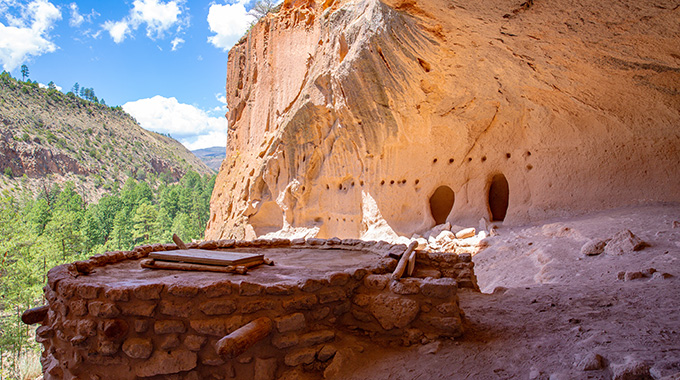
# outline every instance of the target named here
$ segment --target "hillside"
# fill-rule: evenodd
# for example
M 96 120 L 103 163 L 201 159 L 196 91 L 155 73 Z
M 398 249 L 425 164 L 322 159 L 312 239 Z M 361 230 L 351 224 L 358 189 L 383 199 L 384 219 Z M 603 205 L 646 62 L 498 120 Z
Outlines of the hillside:
M 197 157 L 211 169 L 215 170 L 216 172 L 219 171 L 222 162 L 226 156 L 226 147 L 209 147 L 211 148 L 198 149 L 191 152 Z
M 42 179 L 49 177 L 51 183 L 73 181 L 80 192 L 87 195 L 88 200 L 97 200 L 106 190 L 118 187 L 129 177 L 141 179 L 166 177 L 171 180 L 178 180 L 187 170 L 193 170 L 201 174 L 208 174 L 212 171 L 176 140 L 144 129 L 128 114 L 119 107 L 112 107 L 92 102 L 54 90 L 39 88 L 37 84 L 18 81 L 4 72 L 0 79 L 0 171 L 4 174 L 0 182 L 0 189 L 12 190 L 20 186 L 34 190 L 43 187 Z

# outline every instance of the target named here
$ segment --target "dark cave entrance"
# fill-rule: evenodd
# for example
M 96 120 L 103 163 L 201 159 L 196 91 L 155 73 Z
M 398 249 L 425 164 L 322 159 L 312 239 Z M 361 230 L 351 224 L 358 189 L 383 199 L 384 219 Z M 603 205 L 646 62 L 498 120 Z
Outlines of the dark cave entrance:
M 447 218 L 451 211 L 455 200 L 455 195 L 452 189 L 447 186 L 440 186 L 433 193 L 429 200 L 431 214 L 437 225 L 445 223 Z
M 506 177 L 502 174 L 497 174 L 493 176 L 490 184 L 488 197 L 489 209 L 491 213 L 491 221 L 502 221 L 505 219 L 509 202 L 509 186 Z

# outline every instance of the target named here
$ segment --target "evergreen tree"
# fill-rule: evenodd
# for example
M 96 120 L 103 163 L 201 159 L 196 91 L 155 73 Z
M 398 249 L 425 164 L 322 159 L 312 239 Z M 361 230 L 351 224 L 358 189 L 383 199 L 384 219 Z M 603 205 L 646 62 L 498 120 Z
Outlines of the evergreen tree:
M 160 204 L 161 208 L 167 212 L 170 219 L 174 219 L 179 211 L 179 193 L 176 186 L 166 187 L 163 191 L 160 196 Z
M 30 222 L 31 230 L 38 235 L 43 233 L 46 225 L 51 219 L 51 211 L 49 206 L 45 198 L 39 198 L 32 202 L 32 207 L 26 207 L 29 211 L 27 220 Z
M 88 253 L 95 251 L 100 246 L 104 246 L 106 235 L 106 231 L 100 218 L 98 205 L 89 205 L 81 222 L 81 230 L 84 246 L 84 251 Z
M 151 242 L 152 238 L 156 236 L 156 226 L 157 212 L 155 208 L 147 203 L 142 203 L 136 210 L 132 221 L 133 225 L 133 233 L 132 237 L 136 245 L 137 244 L 145 244 Z
M 117 250 L 126 250 L 131 248 L 132 240 L 131 225 L 129 215 L 125 210 L 120 210 L 116 215 L 114 219 L 113 228 L 110 235 L 109 240 L 106 245 L 106 249 Z
M 83 211 L 84 207 L 83 208 L 84 202 L 81 196 L 74 190 L 75 186 L 74 183 L 69 181 L 65 184 L 65 188 L 57 194 L 55 201 L 54 208 L 66 211 L 78 212 Z
M 136 182 L 136 184 L 133 191 L 134 203 L 136 207 L 144 203 L 152 203 L 153 199 L 153 193 L 148 183 L 143 181 Z
M 118 196 L 106 195 L 99 200 L 96 208 L 94 208 L 93 212 L 98 220 L 100 225 L 102 226 L 102 233 L 105 239 L 108 238 L 112 231 L 114 226 L 114 220 L 116 215 L 123 208 L 122 202 Z
M 179 183 L 161 184 L 156 187 L 156 177 L 150 174 L 147 181 L 140 181 L 130 178 L 118 193 L 104 195 L 97 204 L 87 205 L 72 183 L 65 183 L 63 190 L 46 179 L 38 196 L 28 193 L 15 197 L 0 195 L 0 354 L 12 371 L 9 378 L 22 378 L 17 363 L 27 350 L 38 349 L 33 334 L 20 320 L 21 311 L 43 304 L 42 295 L 47 271 L 54 266 L 81 259 L 106 250 L 127 250 L 138 244 L 157 243 L 169 243 L 174 232 L 186 239 L 201 239 L 209 216 L 209 200 L 216 176 L 201 176 L 195 173 L 187 173 Z
M 159 242 L 168 242 L 172 241 L 172 229 L 173 221 L 166 209 L 161 207 L 159 211 L 156 219 L 154 229 L 156 231 L 156 235 L 155 240 Z
M 50 251 L 58 255 L 53 260 L 64 262 L 78 259 L 83 250 L 83 241 L 80 229 L 82 221 L 83 213 L 78 211 L 71 211 L 64 208 L 59 208 L 53 212 L 53 217 L 45 227 L 44 232 L 41 237 L 44 238 L 45 245 L 50 246 Z
M 22 80 L 26 81 L 24 80 L 29 77 L 29 70 L 27 65 L 23 64 L 21 67 Z
M 190 217 L 184 213 L 180 213 L 174 218 L 171 230 L 179 236 L 187 237 L 188 238 L 193 238 L 194 234 L 191 228 Z

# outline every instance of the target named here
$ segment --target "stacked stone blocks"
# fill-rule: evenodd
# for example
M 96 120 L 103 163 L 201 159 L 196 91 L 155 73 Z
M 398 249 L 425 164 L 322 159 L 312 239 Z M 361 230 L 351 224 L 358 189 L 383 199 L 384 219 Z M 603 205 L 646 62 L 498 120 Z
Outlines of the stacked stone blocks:
M 174 245 L 142 246 L 130 252 L 117 252 L 96 256 L 87 261 L 55 267 L 51 270 L 45 292 L 49 310 L 36 337 L 45 347 L 42 360 L 46 379 L 69 378 L 129 379 L 146 378 L 208 379 L 213 378 L 270 378 L 297 367 L 307 370 L 323 370 L 332 362 L 335 351 L 334 342 L 346 334 L 359 334 L 400 341 L 404 344 L 416 343 L 423 337 L 459 337 L 462 333 L 462 312 L 458 305 L 457 291 L 461 283 L 461 273 L 472 273 L 472 265 L 466 257 L 449 257 L 455 264 L 439 277 L 389 279 L 397 260 L 389 257 L 405 250 L 406 246 L 394 246 L 380 242 L 332 239 L 280 240 L 239 242 L 232 241 L 206 242 L 191 246 L 207 248 L 256 247 L 281 247 L 379 250 L 385 258 L 363 268 L 353 268 L 301 280 L 296 283 L 273 283 L 261 284 L 247 281 L 247 277 L 229 276 L 223 280 L 201 285 L 123 282 L 109 285 L 90 284 L 77 277 L 91 273 L 94 268 L 126 260 L 138 260 L 154 250 L 177 249 Z M 274 328 L 270 335 L 234 359 L 226 359 L 217 354 L 215 345 L 218 340 L 249 322 L 262 317 L 271 318 Z M 466 263 L 457 271 L 453 267 Z M 474 282 L 474 275 L 466 279 Z

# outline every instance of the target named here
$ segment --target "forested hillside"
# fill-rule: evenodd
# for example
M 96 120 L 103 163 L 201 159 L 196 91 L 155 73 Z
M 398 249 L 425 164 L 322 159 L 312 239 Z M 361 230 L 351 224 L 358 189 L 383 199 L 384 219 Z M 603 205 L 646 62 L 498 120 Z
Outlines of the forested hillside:
M 73 183 L 68 182 L 63 186 L 48 184 L 35 196 L 31 190 L 4 191 L 0 197 L 0 253 L 2 260 L 0 271 L 0 352 L 3 362 L 0 371 L 0 378 L 14 378 L 27 373 L 22 363 L 36 363 L 25 359 L 26 355 L 35 358 L 36 345 L 31 330 L 19 320 L 23 310 L 43 304 L 43 288 L 47 271 L 56 265 L 82 259 L 105 251 L 126 250 L 140 244 L 172 242 L 171 235 L 175 232 L 186 241 L 201 239 L 209 216 L 209 202 L 215 179 L 214 175 L 201 175 L 191 170 L 176 183 L 161 181 L 156 187 L 143 180 L 127 179 L 121 189 L 105 193 L 96 204 L 86 202 Z
M 37 82 L 21 81 L 4 72 L 0 76 L 0 174 L 0 189 L 14 190 L 20 187 L 29 189 L 35 193 L 45 190 L 45 183 L 64 183 L 70 180 L 87 201 L 94 201 L 111 190 L 119 188 L 129 177 L 155 184 L 161 181 L 176 181 L 190 169 L 204 175 L 213 172 L 208 167 L 177 141 L 168 136 L 145 130 L 128 114 L 120 107 L 109 107 L 94 96 L 94 89 L 86 88 L 82 91 L 63 93 L 54 88 L 41 88 Z

